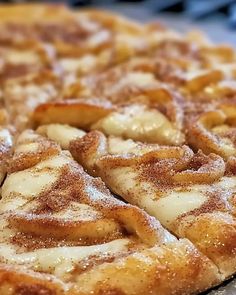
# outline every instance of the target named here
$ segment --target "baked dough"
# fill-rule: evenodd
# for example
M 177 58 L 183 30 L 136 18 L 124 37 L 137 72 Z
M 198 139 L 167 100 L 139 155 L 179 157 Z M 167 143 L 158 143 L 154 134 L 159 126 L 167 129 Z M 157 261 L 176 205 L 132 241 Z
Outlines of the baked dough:
M 219 284 L 236 273 L 236 203 L 235 199 L 236 187 L 235 111 L 236 101 L 236 51 L 228 45 L 214 45 L 202 33 L 194 32 L 182 35 L 156 22 L 140 24 L 109 12 L 94 10 L 73 11 L 61 5 L 19 4 L 0 6 L 0 190 L 0 294 L 5 295 L 167 295 L 184 295 L 197 294 Z
M 186 239 L 178 240 L 163 228 L 158 221 L 138 208 L 115 199 L 105 187 L 101 179 L 94 178 L 85 173 L 81 166 L 74 161 L 68 151 L 62 151 L 57 144 L 35 133 L 31 130 L 25 130 L 18 138 L 13 156 L 9 164 L 9 173 L 2 187 L 2 198 L 0 204 L 1 219 L 0 244 L 0 278 L 2 294 L 19 294 L 23 292 L 30 294 L 43 292 L 50 294 L 104 294 L 112 292 L 127 294 L 139 294 L 147 289 L 158 294 L 186 294 L 202 290 L 219 282 L 221 277 L 215 265 L 200 252 Z
M 226 277 L 235 272 L 235 218 L 234 197 L 236 186 L 236 178 L 234 173 L 229 174 L 225 172 L 225 163 L 220 156 L 214 154 L 204 155 L 201 151 L 195 154 L 188 146 L 178 147 L 151 145 L 113 137 L 106 138 L 103 134 L 97 131 L 92 131 L 86 135 L 71 142 L 70 146 L 73 156 L 93 174 L 101 177 L 112 191 L 131 203 L 137 205 L 159 220 L 166 227 L 177 236 L 189 238 L 204 253 L 213 260 Z

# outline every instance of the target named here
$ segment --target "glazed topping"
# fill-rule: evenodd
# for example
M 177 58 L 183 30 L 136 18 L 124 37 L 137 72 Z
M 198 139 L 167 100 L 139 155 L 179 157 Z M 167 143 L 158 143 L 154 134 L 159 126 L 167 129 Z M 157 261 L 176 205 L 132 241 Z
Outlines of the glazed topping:
M 109 135 L 121 136 L 125 138 L 129 138 L 146 142 L 156 142 L 162 144 L 176 145 L 180 145 L 184 140 L 184 135 L 177 129 L 173 125 L 162 113 L 157 110 L 150 110 L 143 106 L 139 105 L 135 105 L 125 108 L 122 113 L 115 112 L 97 122 L 96 124 L 92 126 L 92 129 L 100 130 Z

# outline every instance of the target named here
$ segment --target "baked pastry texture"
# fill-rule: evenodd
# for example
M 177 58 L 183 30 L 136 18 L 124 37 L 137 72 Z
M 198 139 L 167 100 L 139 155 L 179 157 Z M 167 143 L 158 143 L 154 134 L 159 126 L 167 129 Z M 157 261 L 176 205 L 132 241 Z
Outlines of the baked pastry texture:
M 191 32 L 183 36 L 157 23 L 140 24 L 109 12 L 94 10 L 73 11 L 61 5 L 20 4 L 0 6 L 0 183 L 1 187 L 0 214 L 0 294 L 5 295 L 175 295 L 197 294 L 218 285 L 236 273 L 236 128 L 236 53 L 230 46 L 213 44 L 200 32 Z

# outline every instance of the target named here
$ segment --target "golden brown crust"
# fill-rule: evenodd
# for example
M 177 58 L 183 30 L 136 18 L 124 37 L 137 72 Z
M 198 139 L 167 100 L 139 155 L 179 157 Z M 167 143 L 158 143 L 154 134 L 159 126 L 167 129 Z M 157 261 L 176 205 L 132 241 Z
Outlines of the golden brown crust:
M 56 295 L 66 294 L 71 295 L 82 295 L 91 293 L 98 294 L 141 294 L 146 291 L 158 294 L 161 289 L 162 294 L 174 295 L 175 294 L 192 294 L 206 288 L 211 279 L 215 285 L 217 281 L 209 272 L 209 267 L 196 250 L 189 242 L 182 240 L 177 248 L 175 243 L 160 248 L 156 247 L 141 251 L 139 254 L 134 254 L 111 263 L 105 263 L 83 273 L 77 278 L 77 282 L 65 290 L 66 286 L 55 278 L 49 275 L 39 274 L 26 270 L 24 271 L 16 267 L 10 267 L 2 266 L 0 269 L 0 278 L 2 294 L 9 294 L 14 295 L 23 294 L 32 295 L 39 294 Z M 198 276 L 202 283 L 196 288 L 194 282 Z M 137 277 L 141 277 L 139 281 L 135 281 Z M 140 269 L 146 270 L 140 273 Z M 171 261 L 167 265 L 166 261 Z M 171 281 L 171 285 L 166 283 Z
M 124 260 L 118 261 L 116 267 L 112 266 L 108 264 L 100 267 L 99 271 L 96 275 L 95 271 L 88 272 L 87 274 L 82 275 L 78 281 L 78 285 L 74 289 L 76 294 L 76 290 L 83 290 L 83 287 L 79 288 L 85 281 L 89 280 L 93 288 L 95 294 L 127 294 L 127 289 L 132 288 L 131 294 L 153 293 L 156 294 L 189 294 L 194 293 L 191 284 L 194 280 L 189 280 L 189 276 L 193 278 L 199 275 L 199 271 L 204 273 L 204 263 L 203 265 L 200 258 L 188 242 L 182 241 L 177 249 L 175 244 L 160 248 L 162 249 L 154 248 L 142 251 L 140 254 L 135 254 Z M 187 258 L 184 263 L 180 260 L 181 253 L 187 253 L 188 251 Z M 91 290 L 91 286 L 86 286 L 84 292 L 82 291 L 81 294 L 85 294 Z M 162 280 L 165 276 L 170 283 L 171 284 L 162 284 Z M 174 263 L 170 263 L 161 264 L 165 261 L 171 261 Z M 136 279 L 137 277 L 141 278 L 137 283 Z M 189 268 L 189 273 L 184 271 Z M 172 250 L 176 253 L 173 255 Z M 122 275 L 125 271 L 125 276 Z M 139 272 L 141 268 L 143 271 Z
M 64 294 L 64 287 L 61 283 L 51 276 L 42 274 L 37 274 L 28 270 L 23 270 L 22 268 L 6 265 L 1 264 L 0 269 L 0 290 L 2 294 L 19 295 L 17 294 L 24 295 L 38 295 L 42 294 L 49 295 L 60 295 Z
M 96 122 L 100 119 L 106 116 L 110 113 L 116 109 L 109 101 L 105 101 L 97 99 L 78 99 L 80 100 L 72 99 L 74 100 L 69 100 L 41 105 L 36 109 L 33 116 L 33 120 L 34 124 L 38 125 L 54 123 L 66 123 L 70 125 L 82 128 L 89 128 L 92 124 Z

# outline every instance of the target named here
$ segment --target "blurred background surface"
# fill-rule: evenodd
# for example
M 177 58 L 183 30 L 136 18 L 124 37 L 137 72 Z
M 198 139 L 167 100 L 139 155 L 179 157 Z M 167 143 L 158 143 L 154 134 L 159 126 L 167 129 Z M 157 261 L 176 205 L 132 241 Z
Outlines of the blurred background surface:
M 177 0 L 135 0 L 131 1 L 103 0 L 70 0 L 69 4 L 75 7 L 88 6 L 99 7 L 113 10 L 144 22 L 156 19 L 160 20 L 163 23 L 182 32 L 196 28 L 204 31 L 216 42 L 221 42 L 234 44 L 236 47 L 236 0 L 183 0 L 185 1 Z
M 144 22 L 154 20 L 158 20 L 170 27 L 183 32 L 197 28 L 207 33 L 215 43 L 229 43 L 236 46 L 236 0 L 129 0 L 74 0 L 52 0 L 50 1 L 37 1 L 42 2 L 66 3 L 73 7 L 78 9 L 81 7 L 94 7 L 103 8 L 114 11 Z M 10 0 L 0 1 L 0 2 L 5 3 L 38 2 L 36 1 Z

